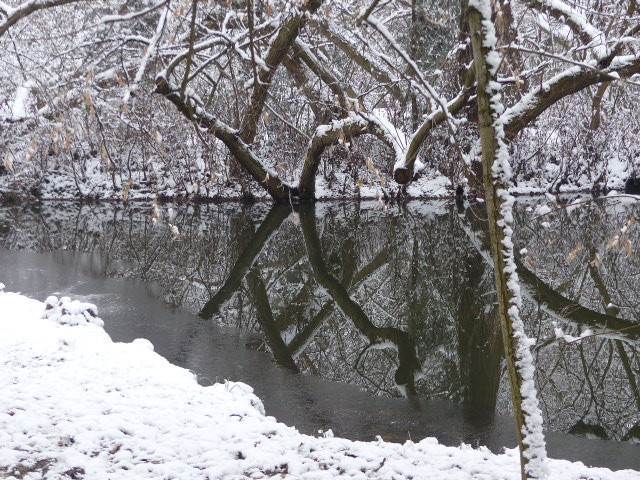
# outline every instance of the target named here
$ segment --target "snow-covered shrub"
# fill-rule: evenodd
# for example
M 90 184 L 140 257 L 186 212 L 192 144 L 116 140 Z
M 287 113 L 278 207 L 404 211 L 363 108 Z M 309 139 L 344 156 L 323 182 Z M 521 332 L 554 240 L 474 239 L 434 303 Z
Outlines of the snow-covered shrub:
M 49 296 L 45 301 L 45 310 L 41 318 L 51 320 L 62 325 L 78 326 L 79 325 L 93 325 L 103 327 L 105 323 L 98 316 L 98 312 L 97 307 L 93 304 L 72 300 L 68 297 L 63 297 L 59 299 L 55 296 Z

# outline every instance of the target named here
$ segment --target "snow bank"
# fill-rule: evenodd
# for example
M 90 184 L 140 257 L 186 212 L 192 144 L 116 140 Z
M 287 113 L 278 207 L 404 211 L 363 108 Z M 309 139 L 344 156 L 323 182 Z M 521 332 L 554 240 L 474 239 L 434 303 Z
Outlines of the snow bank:
M 420 479 L 519 479 L 520 471 L 516 449 L 497 456 L 485 449 L 455 448 L 440 446 L 434 438 L 417 443 L 354 442 L 329 436 L 319 438 L 303 435 L 265 415 L 262 404 L 247 385 L 229 382 L 206 387 L 199 386 L 192 372 L 172 365 L 155 353 L 149 341 L 137 340 L 129 344 L 114 343 L 102 328 L 94 305 L 50 297 L 46 304 L 18 295 L 0 292 L 0 384 L 4 385 L 0 401 L 0 477 L 34 479 L 84 478 L 89 479 L 226 479 L 275 477 L 313 479 L 349 478 Z M 550 461 L 553 479 L 639 479 L 640 473 L 628 470 L 615 473 L 564 461 Z

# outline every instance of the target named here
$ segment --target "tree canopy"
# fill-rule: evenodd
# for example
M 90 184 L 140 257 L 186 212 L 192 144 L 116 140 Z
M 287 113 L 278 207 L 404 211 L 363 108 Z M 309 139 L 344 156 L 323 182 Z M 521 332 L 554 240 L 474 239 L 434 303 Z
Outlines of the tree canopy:
M 11 184 L 16 191 L 55 196 L 56 188 L 86 197 L 143 195 L 268 195 L 279 201 L 314 199 L 329 190 L 349 197 L 362 192 L 380 196 L 412 194 L 411 185 L 421 185 L 417 194 L 434 193 L 424 179 L 442 178 L 449 193 L 459 185 L 466 190 L 482 190 L 475 83 L 466 2 L 420 0 L 404 1 L 255 1 L 152 0 L 92 2 L 80 0 L 32 0 L 0 3 L 1 83 L 0 135 L 3 143 L 4 171 L 13 173 Z M 640 156 L 637 96 L 640 65 L 638 6 L 635 0 L 619 2 L 540 0 L 498 0 L 495 7 L 497 46 L 501 58 L 496 81 L 501 84 L 504 108 L 501 117 L 512 158 L 516 185 L 523 191 L 620 187 L 637 173 Z

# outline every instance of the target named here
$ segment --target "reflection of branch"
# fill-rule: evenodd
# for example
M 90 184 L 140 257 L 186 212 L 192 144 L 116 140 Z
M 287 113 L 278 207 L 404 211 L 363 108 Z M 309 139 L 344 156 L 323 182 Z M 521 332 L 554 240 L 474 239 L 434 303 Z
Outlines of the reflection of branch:
M 326 301 L 322 306 L 320 310 L 303 330 L 298 333 L 289 344 L 289 346 L 295 358 L 299 354 L 313 338 L 327 317 L 333 313 L 335 304 L 330 301 Z M 384 248 L 366 265 L 354 274 L 347 274 L 348 267 L 343 268 L 343 275 L 342 284 L 351 291 L 356 290 L 369 278 L 382 267 L 388 264 L 389 260 L 389 248 Z M 343 265 L 346 263 L 343 258 Z
M 284 220 L 289 215 L 291 210 L 287 206 L 281 205 L 275 205 L 270 211 L 237 260 L 225 283 L 218 291 L 203 307 L 199 315 L 204 318 L 209 319 L 220 311 L 220 310 L 229 300 L 233 294 L 240 287 L 242 280 L 253 265 L 267 242 L 271 236 L 280 226 Z
M 610 315 L 617 316 L 619 309 L 617 306 L 613 306 L 612 299 L 607 289 L 604 281 L 596 265 L 597 257 L 597 251 L 595 247 L 589 246 L 588 251 L 589 249 L 588 269 L 593 282 L 596 287 L 601 294 L 606 313 Z
M 618 351 L 619 357 L 623 366 L 636 401 L 637 408 L 640 410 L 640 390 L 637 382 L 635 378 L 635 374 L 631 365 L 631 362 L 625 350 L 622 342 L 616 339 L 616 347 Z
M 373 376 L 368 375 L 365 370 L 359 368 L 361 358 L 375 346 L 372 344 L 367 344 L 361 351 L 354 363 L 354 371 L 360 375 L 360 377 L 373 386 L 378 394 L 381 392 L 385 392 L 391 396 L 393 396 L 393 392 L 386 388 L 383 381 L 378 382 L 371 378 Z
M 326 302 L 319 311 L 302 331 L 298 332 L 288 345 L 288 347 L 292 355 L 296 358 L 302 353 L 314 337 L 316 333 L 324 323 L 324 321 L 333 313 L 334 305 L 330 302 Z
M 251 293 L 253 302 L 256 308 L 256 315 L 259 323 L 265 336 L 265 339 L 273 355 L 276 362 L 280 365 L 296 372 L 300 372 L 291 355 L 276 326 L 264 283 L 259 273 L 259 269 L 255 266 L 247 273 L 247 284 Z
M 326 302 L 320 310 L 303 330 L 298 333 L 289 344 L 289 348 L 293 356 L 297 357 L 313 338 L 318 330 L 323 324 L 324 320 L 332 314 L 334 310 L 334 303 L 330 302 Z M 366 280 L 380 268 L 388 263 L 389 259 L 389 251 L 386 247 L 376 255 L 373 260 L 354 275 L 351 285 L 343 280 L 342 284 L 350 290 L 356 290 Z
M 306 309 L 307 303 L 311 295 L 312 280 L 310 277 L 299 290 L 295 296 L 277 316 L 275 320 L 278 330 L 281 332 L 287 329 L 293 323 L 297 321 L 298 317 L 302 315 Z
M 516 262 L 524 292 L 534 300 L 555 315 L 567 320 L 580 324 L 594 327 L 624 331 L 626 336 L 637 340 L 640 336 L 638 332 L 628 330 L 640 326 L 640 325 L 628 320 L 594 311 L 572 301 L 562 295 L 545 283 L 530 270 L 516 256 Z
M 529 270 L 516 253 L 515 259 L 523 293 L 537 303 L 549 313 L 567 321 L 604 329 L 625 331 L 625 335 L 631 339 L 636 340 L 640 338 L 640 332 L 625 330 L 630 327 L 635 327 L 640 324 L 628 320 L 594 311 L 574 302 L 563 296 L 540 279 L 533 271 Z M 488 248 L 486 244 L 487 239 L 477 210 L 467 209 L 459 216 L 463 223 L 462 226 L 474 245 L 493 269 Z
M 372 323 L 359 305 L 350 298 L 346 289 L 341 282 L 331 275 L 327 269 L 322 256 L 322 250 L 315 223 L 315 210 L 313 205 L 304 205 L 299 207 L 302 229 L 308 256 L 314 275 L 319 284 L 323 287 L 336 303 L 341 312 L 352 322 L 362 335 L 366 336 L 372 345 L 378 345 L 390 342 L 397 348 L 399 364 L 395 374 L 395 381 L 398 386 L 405 388 L 408 394 L 415 394 L 414 376 L 420 369 L 413 340 L 407 333 L 399 329 L 390 327 L 379 328 Z

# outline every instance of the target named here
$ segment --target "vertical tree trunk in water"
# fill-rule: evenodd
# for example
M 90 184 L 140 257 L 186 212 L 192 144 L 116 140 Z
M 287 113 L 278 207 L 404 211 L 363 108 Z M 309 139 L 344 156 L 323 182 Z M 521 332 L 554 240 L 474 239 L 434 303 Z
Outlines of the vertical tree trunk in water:
M 475 412 L 481 411 L 484 419 L 492 415 L 495 411 L 499 388 L 503 347 L 499 323 L 493 297 L 480 294 L 487 288 L 483 281 L 488 267 L 480 254 L 476 251 L 468 251 L 461 255 L 464 264 L 459 269 L 456 295 L 458 307 L 457 309 L 458 351 L 460 373 L 465 390 L 463 398 L 465 405 Z
M 482 158 L 486 205 L 488 218 L 492 256 L 494 262 L 500 321 L 511 386 L 514 413 L 519 443 L 522 479 L 538 479 L 547 477 L 545 441 L 542 432 L 542 417 L 538 406 L 533 378 L 534 368 L 530 350 L 530 340 L 526 337 L 519 313 L 520 301 L 519 284 L 513 255 L 512 232 L 512 208 L 513 198 L 507 193 L 511 175 L 508 163 L 508 150 L 504 142 L 504 130 L 500 118 L 503 108 L 496 79 L 500 58 L 496 50 L 497 39 L 492 19 L 492 8 L 488 0 L 471 0 L 467 12 L 476 73 L 478 104 L 478 121 L 482 150 Z

